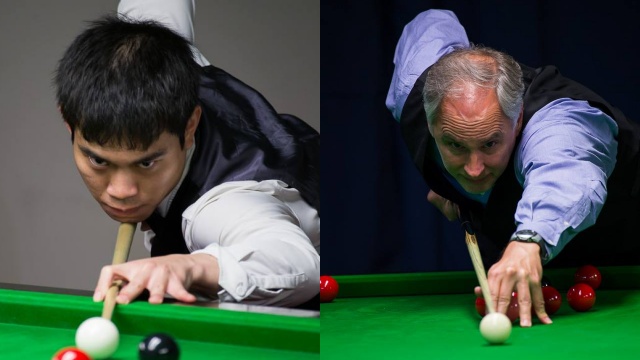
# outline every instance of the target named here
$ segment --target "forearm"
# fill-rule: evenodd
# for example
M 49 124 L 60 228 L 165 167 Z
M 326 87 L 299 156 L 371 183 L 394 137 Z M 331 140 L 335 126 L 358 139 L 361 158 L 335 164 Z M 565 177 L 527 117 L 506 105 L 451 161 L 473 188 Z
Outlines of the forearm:
M 154 20 L 162 23 L 178 33 L 189 41 L 193 41 L 194 37 L 193 24 L 193 20 L 195 9 L 195 0 L 120 0 L 118 7 L 118 14 L 127 16 L 132 19 L 137 19 Z
M 533 117 L 523 133 L 522 140 L 516 156 L 516 170 L 524 187 L 523 196 L 517 207 L 515 218 L 518 230 L 527 229 L 537 231 L 546 241 L 551 258 L 558 254 L 575 235 L 593 225 L 596 221 L 606 199 L 607 193 L 606 185 L 608 177 L 614 169 L 617 150 L 615 136 L 617 129 L 614 122 L 609 117 L 581 102 L 559 100 L 547 110 L 540 112 L 538 119 Z
M 295 189 L 284 188 L 281 183 L 274 181 L 256 182 L 248 181 L 220 185 L 204 195 L 183 214 L 185 239 L 193 254 L 209 254 L 217 259 L 219 267 L 219 297 L 221 301 L 241 301 L 247 303 L 268 305 L 291 306 L 305 302 L 319 292 L 320 263 L 319 248 L 320 225 L 317 212 L 302 200 Z
M 194 30 L 195 0 L 120 0 L 117 10 L 120 16 L 125 16 L 133 20 L 151 20 L 159 22 L 171 29 L 186 39 L 193 44 L 195 35 Z M 192 46 L 194 60 L 202 66 L 206 66 L 210 63 L 200 52 L 195 46 Z
M 219 278 L 220 272 L 219 263 L 217 258 L 207 253 L 197 253 L 189 255 L 189 258 L 192 262 L 191 270 L 192 280 L 190 290 L 195 291 L 199 293 L 213 298 L 219 290 Z
M 213 244 L 204 249 L 196 251 L 193 255 L 212 254 L 217 254 L 220 268 L 219 281 L 220 290 L 218 294 L 220 301 L 231 301 L 265 305 L 292 306 L 305 302 L 317 294 L 319 290 L 318 283 L 320 275 L 320 257 L 311 246 L 305 246 L 304 235 L 299 233 L 280 230 L 276 231 L 265 231 L 246 239 L 240 244 L 221 247 L 217 244 Z

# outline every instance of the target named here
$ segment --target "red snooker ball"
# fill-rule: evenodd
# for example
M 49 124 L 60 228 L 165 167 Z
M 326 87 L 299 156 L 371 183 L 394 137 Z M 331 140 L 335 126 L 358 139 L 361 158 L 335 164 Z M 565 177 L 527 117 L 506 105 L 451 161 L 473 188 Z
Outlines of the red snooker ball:
M 578 283 L 580 284 L 576 284 L 569 289 L 567 295 L 567 301 L 572 308 L 577 311 L 582 312 L 589 310 L 594 304 L 596 300 L 596 296 L 595 292 L 591 286 L 583 283 Z
M 476 297 L 475 303 L 475 307 L 478 314 L 482 317 L 484 317 L 486 314 L 486 303 L 483 297 Z
M 585 283 L 591 286 L 592 289 L 595 290 L 600 286 L 602 279 L 601 274 L 597 268 L 591 265 L 586 265 L 579 268 L 576 272 L 574 276 L 574 280 L 576 284 L 579 283 Z
M 510 303 L 508 307 L 506 315 L 513 322 L 515 322 L 519 317 L 519 306 L 517 292 L 514 291 L 511 298 Z
M 84 352 L 74 347 L 67 347 L 58 351 L 51 360 L 91 360 L 89 356 Z
M 548 315 L 552 315 L 558 311 L 561 306 L 562 302 L 561 294 L 558 290 L 551 286 L 542 287 L 542 291 L 545 305 L 545 311 Z
M 339 286 L 336 280 L 330 276 L 320 276 L 320 301 L 323 303 L 330 302 L 334 300 L 338 294 Z
M 514 291 L 506 314 L 509 319 L 514 323 L 519 317 L 519 307 L 518 303 L 517 292 Z M 475 303 L 475 307 L 477 312 L 481 317 L 485 316 L 487 312 L 485 299 L 481 297 L 476 297 Z

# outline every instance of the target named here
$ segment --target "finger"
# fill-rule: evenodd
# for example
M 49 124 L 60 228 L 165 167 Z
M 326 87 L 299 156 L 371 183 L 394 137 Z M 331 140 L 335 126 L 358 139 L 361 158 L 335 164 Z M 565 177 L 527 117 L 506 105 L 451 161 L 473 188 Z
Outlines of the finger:
M 134 299 L 141 294 L 145 287 L 141 282 L 136 281 L 129 283 L 121 289 L 116 299 L 117 304 L 128 304 Z
M 176 279 L 172 279 L 169 283 L 167 292 L 177 300 L 183 302 L 191 303 L 197 300 L 196 296 L 187 291 L 182 282 Z
M 551 319 L 546 312 L 545 307 L 544 298 L 540 284 L 536 284 L 536 285 L 532 287 L 532 300 L 535 312 L 538 317 L 543 324 L 551 324 L 552 320 Z
M 445 206 L 446 212 L 445 217 L 450 221 L 454 221 L 458 219 L 459 217 L 458 212 L 456 208 L 457 206 L 453 203 L 447 200 L 447 202 Z
M 145 288 L 149 277 L 148 273 L 139 273 L 130 280 L 130 282 L 123 287 L 116 298 L 116 302 L 119 304 L 127 304 L 140 295 Z
M 98 302 L 103 301 L 109 288 L 114 280 L 113 266 L 104 266 L 101 270 L 99 278 L 94 291 L 93 297 L 93 301 Z
M 427 200 L 432 203 L 437 200 L 440 196 L 432 190 L 430 190 L 427 195 Z
M 164 295 L 166 294 L 167 284 L 169 280 L 169 269 L 164 266 L 159 266 L 154 269 L 146 288 L 149 290 L 149 297 L 148 302 L 154 304 L 158 304 L 162 303 L 164 299 Z
M 496 273 L 491 268 L 489 272 L 489 276 L 488 281 L 491 295 L 496 311 L 501 313 L 506 314 L 508 308 L 511 300 L 511 296 L 513 287 L 513 283 L 510 283 L 510 278 L 503 273 Z
M 480 286 L 476 286 L 474 289 L 474 294 L 475 292 L 476 297 L 483 298 L 482 290 Z
M 513 290 L 508 290 L 511 288 L 503 285 L 505 284 L 503 283 L 497 296 L 496 301 L 497 306 L 496 307 L 496 311 L 506 314 L 510 304 Z
M 531 297 L 529 285 L 528 281 L 525 279 L 520 279 L 517 284 L 518 300 L 520 323 L 520 327 L 531 327 Z
M 461 214 L 459 206 L 456 204 L 454 204 L 455 212 L 457 216 L 457 218 L 461 218 Z

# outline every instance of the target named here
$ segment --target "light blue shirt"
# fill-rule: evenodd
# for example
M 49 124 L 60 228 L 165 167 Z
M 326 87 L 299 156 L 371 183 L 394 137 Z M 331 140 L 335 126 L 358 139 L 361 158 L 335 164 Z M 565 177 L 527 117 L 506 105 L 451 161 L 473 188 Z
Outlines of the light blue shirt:
M 514 219 L 518 230 L 534 230 L 545 239 L 550 259 L 556 256 L 575 235 L 593 225 L 603 206 L 607 195 L 606 183 L 616 164 L 618 126 L 614 120 L 585 101 L 562 98 L 548 104 L 533 115 L 523 130 L 521 140 L 515 150 L 514 167 L 517 179 L 524 189 L 522 197 L 518 203 Z M 420 14 L 405 27 L 397 46 L 394 58 L 395 69 L 385 104 L 399 122 L 403 106 L 418 77 L 439 58 L 457 48 L 470 46 L 464 29 L 453 12 L 442 10 L 429 10 Z M 457 189 L 461 186 L 451 177 L 447 177 Z M 486 205 L 487 198 L 479 200 Z

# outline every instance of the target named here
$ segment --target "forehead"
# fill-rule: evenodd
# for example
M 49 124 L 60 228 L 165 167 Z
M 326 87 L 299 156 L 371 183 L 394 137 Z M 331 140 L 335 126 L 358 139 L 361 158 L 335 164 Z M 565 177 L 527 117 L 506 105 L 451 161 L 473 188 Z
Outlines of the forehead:
M 129 154 L 132 156 L 138 156 L 156 152 L 160 150 L 169 150 L 174 147 L 180 148 L 179 138 L 175 135 L 168 132 L 164 132 L 152 143 L 147 147 L 137 146 L 128 144 L 127 140 L 117 140 L 111 141 L 105 144 L 99 144 L 95 142 L 90 142 L 86 140 L 80 131 L 76 129 L 74 133 L 74 143 L 80 147 L 90 150 L 96 154 L 117 154 L 122 155 Z
M 508 128 L 511 123 L 510 119 L 505 116 L 502 111 L 499 104 L 495 89 L 467 85 L 460 92 L 446 96 L 443 100 L 441 106 L 439 120 L 436 124 L 436 131 L 440 131 L 441 135 L 450 137 L 471 139 L 492 137 L 496 134 L 504 133 Z

